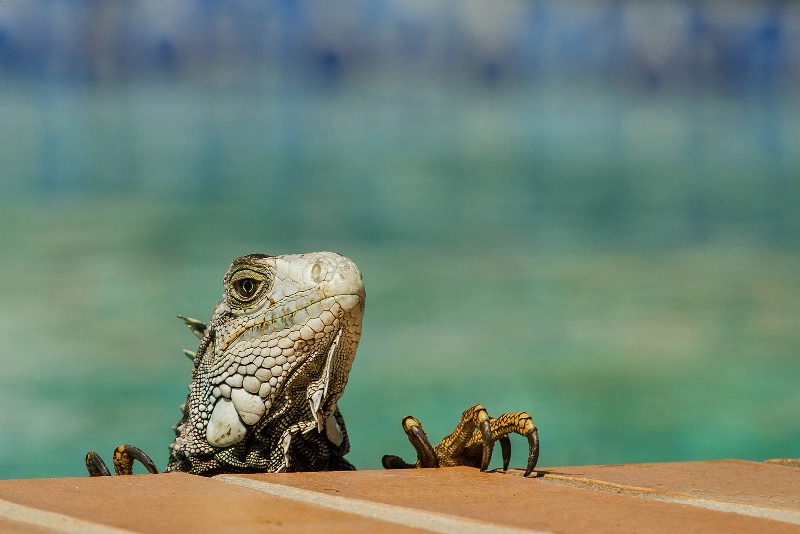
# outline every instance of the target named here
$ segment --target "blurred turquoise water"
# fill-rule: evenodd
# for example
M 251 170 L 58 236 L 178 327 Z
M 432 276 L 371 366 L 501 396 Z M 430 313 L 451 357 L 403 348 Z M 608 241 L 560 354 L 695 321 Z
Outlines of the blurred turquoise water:
M 0 478 L 83 475 L 83 454 L 91 448 L 107 456 L 117 443 L 133 443 L 148 451 L 163 468 L 191 368 L 179 350 L 197 341 L 174 316 L 179 313 L 206 319 L 221 295 L 221 278 L 232 258 L 250 252 L 282 253 L 329 249 L 351 256 L 362 269 L 368 294 L 363 340 L 341 405 L 352 441 L 351 459 L 359 468 L 378 468 L 383 453 L 411 454 L 399 424 L 405 414 L 418 416 L 434 439 L 446 435 L 465 407 L 481 401 L 492 412 L 530 410 L 542 431 L 541 465 L 800 456 L 800 265 L 798 199 L 798 120 L 790 98 L 765 101 L 747 95 L 619 92 L 613 88 L 547 85 L 519 90 L 463 90 L 424 84 L 398 92 L 391 83 L 306 90 L 276 80 L 254 87 L 177 84 L 112 86 L 6 85 L 0 146 L 5 194 L 0 202 L 0 358 Z M 523 440 L 515 440 L 514 466 L 524 463 Z

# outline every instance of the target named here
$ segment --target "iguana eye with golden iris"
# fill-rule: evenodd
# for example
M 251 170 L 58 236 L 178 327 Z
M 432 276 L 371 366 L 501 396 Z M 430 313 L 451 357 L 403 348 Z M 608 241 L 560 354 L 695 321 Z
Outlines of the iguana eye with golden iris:
M 255 295 L 261 282 L 252 278 L 246 278 L 238 280 L 233 283 L 233 287 L 241 298 L 244 300 L 249 300 Z
M 256 302 L 269 287 L 271 278 L 268 273 L 262 271 L 255 265 L 247 265 L 231 272 L 225 277 L 225 284 L 229 302 L 234 308 L 248 308 Z

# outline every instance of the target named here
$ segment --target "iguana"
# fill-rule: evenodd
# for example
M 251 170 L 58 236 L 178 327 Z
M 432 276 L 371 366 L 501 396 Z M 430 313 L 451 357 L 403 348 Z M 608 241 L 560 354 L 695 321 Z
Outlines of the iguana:
M 336 405 L 344 391 L 360 337 L 366 295 L 360 271 L 352 260 L 330 251 L 304 254 L 275 256 L 252 254 L 235 259 L 223 279 L 224 294 L 207 323 L 180 316 L 201 342 L 196 352 L 184 351 L 194 362 L 187 401 L 180 407 L 184 415 L 176 426 L 166 471 L 179 471 L 208 476 L 220 473 L 349 470 L 355 467 L 344 458 L 350 448 L 345 423 Z M 385 468 L 431 467 L 465 465 L 488 469 L 494 441 L 500 441 L 503 454 L 503 469 L 507 469 L 511 454 L 509 434 L 518 433 L 528 438 L 529 452 L 525 477 L 535 468 L 539 451 L 538 431 L 528 412 L 512 412 L 493 419 L 480 404 L 466 410 L 454 432 L 432 447 L 419 421 L 408 415 L 401 425 L 419 456 L 412 465 L 395 456 L 383 456 Z M 114 467 L 116 474 L 131 474 L 134 459 L 140 461 L 152 473 L 158 472 L 152 460 L 136 446 L 123 445 L 114 450 Z M 86 466 L 91 476 L 111 474 L 96 452 L 86 454 Z

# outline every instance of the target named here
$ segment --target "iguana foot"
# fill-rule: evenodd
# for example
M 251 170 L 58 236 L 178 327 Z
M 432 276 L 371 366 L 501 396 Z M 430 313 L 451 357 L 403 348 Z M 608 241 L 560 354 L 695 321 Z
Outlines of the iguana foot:
M 115 450 L 113 456 L 113 467 L 117 475 L 129 475 L 133 474 L 133 463 L 136 459 L 145 466 L 150 473 L 157 474 L 158 470 L 150 457 L 139 448 L 131 445 L 120 445 Z M 89 451 L 85 457 L 86 466 L 90 476 L 110 476 L 111 474 L 107 466 L 100 456 L 95 451 Z
M 497 418 L 491 418 L 482 405 L 476 405 L 463 412 L 461 420 L 452 433 L 444 438 L 436 447 L 431 446 L 420 422 L 412 416 L 405 417 L 402 423 L 404 431 L 417 452 L 418 459 L 415 464 L 408 464 L 398 456 L 388 455 L 383 457 L 383 467 L 390 469 L 422 467 L 420 468 L 455 466 L 461 465 L 479 467 L 482 472 L 489 467 L 494 441 L 500 441 L 503 458 L 503 471 L 508 470 L 511 454 L 511 445 L 509 434 L 516 433 L 528 438 L 529 448 L 527 466 L 524 476 L 529 476 L 535 467 L 539 456 L 539 444 L 538 431 L 532 418 L 527 412 L 513 412 L 503 414 Z

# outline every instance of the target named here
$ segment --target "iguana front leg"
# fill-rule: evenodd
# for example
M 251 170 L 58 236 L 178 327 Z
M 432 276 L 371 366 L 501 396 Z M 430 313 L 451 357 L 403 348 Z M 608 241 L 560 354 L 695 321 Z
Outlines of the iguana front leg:
M 388 469 L 441 467 L 462 465 L 476 467 L 483 471 L 487 469 L 491 458 L 494 441 L 500 441 L 503 458 L 503 471 L 508 470 L 511 454 L 511 443 L 508 435 L 515 433 L 526 437 L 529 444 L 528 460 L 524 476 L 529 476 L 535 467 L 539 457 L 539 444 L 538 431 L 532 418 L 527 412 L 516 412 L 506 413 L 495 419 L 490 417 L 483 405 L 476 405 L 463 412 L 461 419 L 454 431 L 443 439 L 439 445 L 432 447 L 419 421 L 411 416 L 404 417 L 402 424 L 404 431 L 417 452 L 417 461 L 413 464 L 408 464 L 398 456 L 388 455 L 383 457 L 383 466 Z
M 113 467 L 117 475 L 129 475 L 133 474 L 133 463 L 136 459 L 145 466 L 150 473 L 157 474 L 158 470 L 150 457 L 139 448 L 131 445 L 120 445 L 115 450 L 113 456 Z M 85 457 L 86 466 L 90 476 L 110 476 L 111 474 L 107 466 L 97 452 L 89 451 Z

